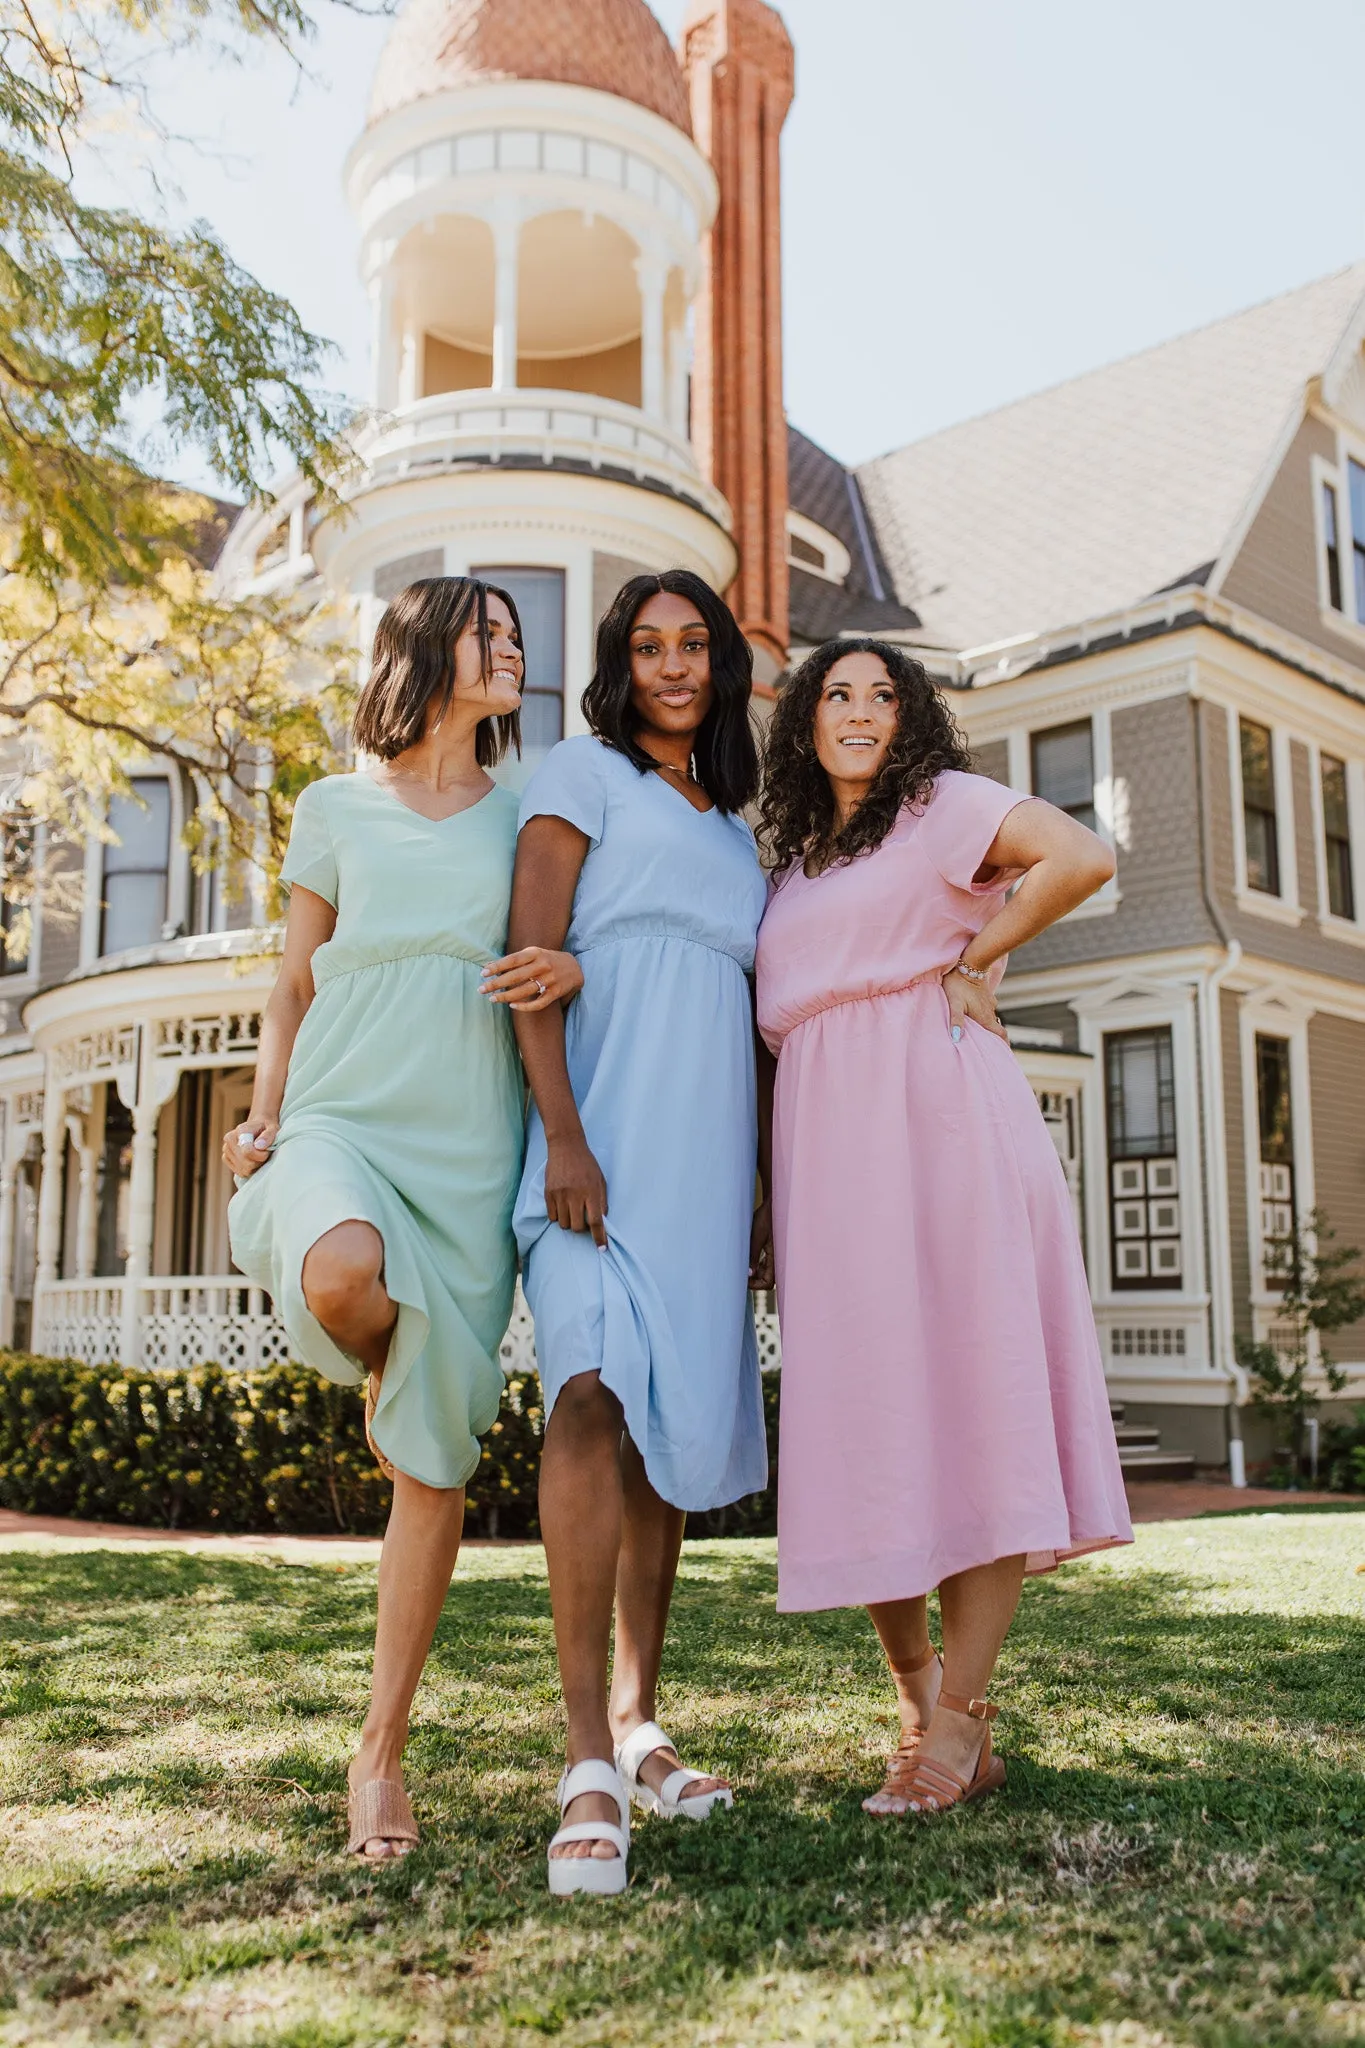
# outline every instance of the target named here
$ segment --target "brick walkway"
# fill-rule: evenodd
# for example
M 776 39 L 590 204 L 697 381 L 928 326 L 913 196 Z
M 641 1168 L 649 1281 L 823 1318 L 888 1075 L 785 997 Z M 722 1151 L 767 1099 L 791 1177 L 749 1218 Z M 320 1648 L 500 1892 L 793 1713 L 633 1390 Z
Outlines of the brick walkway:
M 175 1547 L 208 1554 L 234 1556 L 270 1555 L 290 1562 L 377 1560 L 380 1538 L 335 1536 L 218 1535 L 192 1531 L 167 1531 L 36 1516 L 0 1509 L 0 1550 L 25 1545 L 76 1550 L 117 1545 Z M 1318 1503 L 1345 1508 L 1358 1504 L 1359 1498 L 1306 1492 L 1289 1495 L 1282 1491 L 1252 1488 L 1237 1490 L 1217 1481 L 1134 1481 L 1127 1488 L 1134 1523 L 1169 1521 L 1250 1509 L 1279 1509 Z M 505 1543 L 466 1538 L 465 1548 L 506 1547 Z

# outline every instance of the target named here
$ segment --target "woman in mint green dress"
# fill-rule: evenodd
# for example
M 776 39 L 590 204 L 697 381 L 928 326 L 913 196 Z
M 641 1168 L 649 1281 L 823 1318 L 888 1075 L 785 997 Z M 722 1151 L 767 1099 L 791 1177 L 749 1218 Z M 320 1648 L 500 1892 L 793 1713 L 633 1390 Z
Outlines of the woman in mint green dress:
M 405 1853 L 418 1838 L 400 1769 L 409 1712 L 457 1556 L 468 1482 L 504 1389 L 498 1354 L 511 1309 L 516 1267 L 511 1218 L 523 1151 L 523 1083 L 507 1006 L 539 1008 L 572 996 L 583 978 L 571 956 L 532 949 L 504 960 L 518 803 L 486 773 L 518 739 L 523 666 L 518 618 L 509 596 L 471 579 L 437 578 L 409 586 L 385 612 L 355 720 L 355 741 L 376 765 L 310 785 L 297 801 L 283 877 L 292 889 L 281 971 L 263 1021 L 251 1116 L 225 1138 L 224 1157 L 240 1181 L 228 1214 L 234 1258 L 244 1274 L 270 1292 L 297 1354 L 341 1385 L 368 1383 L 371 1441 L 395 1488 L 379 1575 L 379 1610 L 371 1707 L 350 1775 L 351 1849 L 373 1858 Z

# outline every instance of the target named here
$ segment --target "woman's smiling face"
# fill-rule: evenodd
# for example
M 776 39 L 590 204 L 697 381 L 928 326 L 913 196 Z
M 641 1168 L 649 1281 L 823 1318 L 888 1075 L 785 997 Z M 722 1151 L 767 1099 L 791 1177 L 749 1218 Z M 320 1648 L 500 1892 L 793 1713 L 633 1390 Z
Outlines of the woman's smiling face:
M 486 677 L 483 670 L 483 652 L 479 637 L 477 616 L 472 617 L 455 646 L 455 701 L 478 702 L 481 717 L 512 715 L 520 709 L 524 674 L 524 659 L 512 613 L 503 599 L 491 591 L 487 598 L 490 669 Z
M 879 654 L 859 650 L 839 659 L 827 674 L 815 712 L 813 735 L 818 760 L 833 784 L 870 785 L 878 775 L 899 724 L 899 704 L 896 689 Z
M 632 704 L 639 730 L 672 737 L 696 733 L 703 723 L 714 700 L 709 629 L 690 600 L 667 592 L 649 597 L 639 610 L 630 633 Z

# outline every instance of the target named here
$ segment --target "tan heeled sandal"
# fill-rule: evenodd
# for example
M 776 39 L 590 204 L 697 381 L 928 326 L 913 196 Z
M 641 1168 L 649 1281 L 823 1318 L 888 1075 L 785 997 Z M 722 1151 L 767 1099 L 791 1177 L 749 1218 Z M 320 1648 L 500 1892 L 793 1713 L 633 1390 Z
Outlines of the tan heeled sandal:
M 906 1729 L 902 1727 L 900 1742 L 887 1761 L 884 1780 L 878 1792 L 863 1802 L 864 1810 L 871 1812 L 877 1817 L 895 1818 L 900 1816 L 873 1807 L 870 1800 L 885 1796 L 902 1799 L 909 1796 L 906 1789 L 923 1737 L 923 1729 Z M 939 1654 L 931 1642 L 923 1654 L 907 1664 L 897 1666 L 888 1660 L 888 1667 L 893 1677 L 900 1678 L 916 1674 L 938 1658 Z
M 348 1800 L 349 1838 L 346 1853 L 361 1856 L 369 1863 L 390 1860 L 407 1855 L 421 1838 L 403 1784 L 396 1780 L 372 1780 L 349 1792 Z M 392 1845 L 385 1856 L 373 1857 L 365 1855 L 366 1845 L 370 1840 L 382 1840 Z
M 897 1794 L 909 1802 L 903 1812 L 920 1816 L 947 1812 L 957 1805 L 983 1797 L 1006 1784 L 1005 1760 L 992 1753 L 991 1724 L 998 1714 L 998 1706 L 983 1699 L 970 1699 L 940 1691 L 938 1705 L 985 1722 L 984 1737 L 972 1778 L 968 1782 L 944 1764 L 920 1754 L 914 1760 L 903 1789 Z
M 367 1442 L 384 1477 L 392 1484 L 395 1479 L 395 1468 L 379 1448 L 373 1435 L 371 1426 L 377 1405 L 378 1380 L 374 1374 L 369 1374 L 366 1383 L 365 1416 L 365 1432 Z

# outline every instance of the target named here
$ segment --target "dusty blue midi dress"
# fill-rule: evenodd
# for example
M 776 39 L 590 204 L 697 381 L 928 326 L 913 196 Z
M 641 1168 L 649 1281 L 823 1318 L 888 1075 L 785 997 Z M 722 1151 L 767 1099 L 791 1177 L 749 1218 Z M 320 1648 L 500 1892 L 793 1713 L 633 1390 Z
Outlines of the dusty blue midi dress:
M 565 1017 L 568 1071 L 588 1143 L 606 1178 L 608 1249 L 548 1221 L 544 1200 L 545 1134 L 533 1108 L 515 1221 L 548 1415 L 569 1378 L 595 1371 L 622 1402 L 626 1426 L 656 1491 L 675 1506 L 698 1511 L 724 1505 L 764 1486 L 767 1468 L 758 1361 L 747 1283 L 756 1165 L 756 1093 L 750 973 L 766 893 L 751 831 L 740 817 L 698 812 L 667 782 L 591 737 L 574 737 L 555 746 L 522 797 L 521 824 L 541 815 L 564 817 L 591 841 L 576 892 L 567 946 L 580 960 L 585 984 Z
M 505 1384 L 498 1356 L 512 1305 L 516 1265 L 511 1220 L 522 1160 L 524 1084 L 509 1014 L 479 992 L 480 968 L 504 951 L 515 845 L 516 799 L 497 786 L 475 805 L 440 821 L 424 818 L 363 773 L 325 778 L 304 790 L 296 805 L 283 878 L 320 896 L 338 911 L 334 936 L 312 955 L 315 994 L 292 1049 L 277 1143 L 267 1163 L 242 1184 L 229 1207 L 230 1242 L 239 1268 L 271 1293 L 297 1355 L 340 1384 L 359 1385 L 363 1369 L 333 1343 L 308 1309 L 300 1282 L 304 1257 L 318 1238 L 346 1219 L 370 1222 L 384 1241 L 386 1288 L 400 1310 L 371 1431 L 395 1468 L 436 1489 L 464 1485 L 480 1461 L 478 1437 L 495 1419 Z

